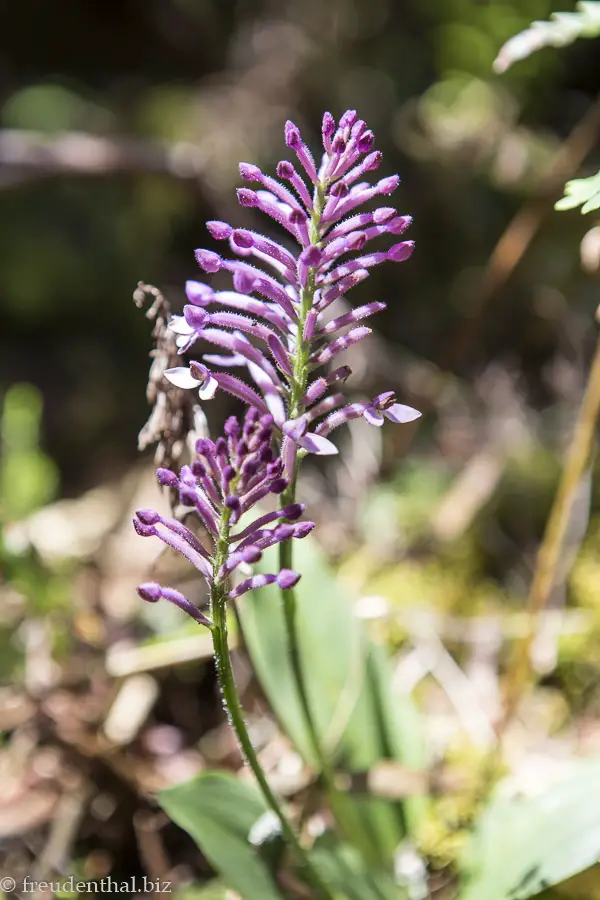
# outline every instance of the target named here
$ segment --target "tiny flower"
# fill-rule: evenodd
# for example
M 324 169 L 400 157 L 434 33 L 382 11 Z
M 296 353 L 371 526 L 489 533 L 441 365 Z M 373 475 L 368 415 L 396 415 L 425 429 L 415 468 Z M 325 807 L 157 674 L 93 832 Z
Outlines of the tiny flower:
M 165 370 L 165 377 L 175 386 L 184 389 L 199 388 L 198 392 L 201 399 L 208 400 L 213 398 L 218 387 L 218 382 L 204 365 L 197 362 L 191 362 L 189 367 L 176 367 Z
M 318 455 L 336 455 L 338 451 L 335 445 L 320 435 L 311 433 L 307 431 L 308 425 L 305 417 L 283 423 L 283 432 L 296 444 L 304 449 L 308 452 Z
M 369 424 L 379 427 L 384 423 L 384 417 L 397 424 L 407 423 L 415 420 L 422 415 L 419 411 L 409 406 L 395 402 L 395 393 L 390 391 L 377 395 L 371 403 L 359 402 L 353 403 L 343 407 L 330 414 L 317 428 L 317 434 L 324 436 L 330 434 L 334 429 L 354 419 L 364 417 Z
M 420 412 L 409 406 L 395 402 L 395 393 L 390 391 L 377 395 L 372 402 L 365 409 L 363 414 L 365 419 L 371 424 L 379 427 L 384 423 L 384 417 L 395 423 L 406 423 L 415 420 L 421 416 Z

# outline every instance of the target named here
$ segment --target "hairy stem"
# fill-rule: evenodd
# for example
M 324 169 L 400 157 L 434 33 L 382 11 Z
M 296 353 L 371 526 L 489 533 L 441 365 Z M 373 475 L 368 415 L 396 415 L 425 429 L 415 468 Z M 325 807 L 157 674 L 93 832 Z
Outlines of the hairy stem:
M 228 643 L 227 620 L 227 587 L 223 582 L 219 582 L 216 577 L 220 567 L 227 557 L 229 532 L 229 511 L 225 509 L 219 538 L 214 569 L 215 577 L 211 594 L 211 605 L 213 625 L 212 632 L 215 660 L 221 689 L 229 719 L 243 754 L 254 775 L 265 800 L 280 822 L 283 835 L 303 869 L 307 879 L 322 900 L 333 900 L 333 896 L 313 867 L 278 799 L 271 788 L 258 758 L 248 731 L 234 677 Z
M 332 811 L 338 823 L 350 839 L 363 850 L 368 859 L 373 853 L 369 840 L 362 827 L 353 804 L 336 786 L 333 770 L 319 733 L 311 706 L 300 653 L 300 645 L 297 621 L 297 601 L 294 589 L 281 591 L 284 607 L 285 624 L 293 674 L 312 749 L 330 798 Z M 290 387 L 289 419 L 293 420 L 301 417 L 305 412 L 303 400 L 308 384 L 311 342 L 304 340 L 303 332 L 306 318 L 313 306 L 316 284 L 314 271 L 311 269 L 307 287 L 301 290 L 300 311 L 292 377 Z M 325 200 L 325 185 L 315 187 L 313 212 L 309 230 L 311 244 L 319 246 L 321 238 L 320 220 Z M 299 460 L 297 453 L 293 472 L 288 473 L 289 484 L 282 496 L 282 505 L 295 503 Z M 290 539 L 279 544 L 280 568 L 293 568 L 293 543 Z
M 531 676 L 530 657 L 531 646 L 535 635 L 536 617 L 545 607 L 556 580 L 565 538 L 578 488 L 589 464 L 593 449 L 595 433 L 600 413 L 600 338 L 597 343 L 588 381 L 545 532 L 538 554 L 528 602 L 530 622 L 528 632 L 518 644 L 515 652 L 513 664 L 508 674 L 502 730 L 514 712 L 519 699 Z

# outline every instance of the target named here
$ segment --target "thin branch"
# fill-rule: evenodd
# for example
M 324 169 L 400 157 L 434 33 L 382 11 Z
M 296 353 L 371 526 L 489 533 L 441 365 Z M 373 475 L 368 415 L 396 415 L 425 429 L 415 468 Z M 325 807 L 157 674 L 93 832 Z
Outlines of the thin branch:
M 11 186 L 34 179 L 60 175 L 103 175 L 121 172 L 149 172 L 162 173 L 177 179 L 198 179 L 205 173 L 206 155 L 202 147 L 186 142 L 169 144 L 134 138 L 110 138 L 77 131 L 48 134 L 43 132 L 14 129 L 0 130 L 0 186 Z
M 530 624 L 527 632 L 517 645 L 513 664 L 508 674 L 505 698 L 505 711 L 501 731 L 511 717 L 530 676 L 530 653 L 539 614 L 546 606 L 552 590 L 557 580 L 561 566 L 565 542 L 574 504 L 583 478 L 590 463 L 594 445 L 596 429 L 600 412 L 600 338 L 596 348 L 587 385 L 568 451 L 567 456 L 542 543 L 539 550 L 528 602 Z M 564 577 L 567 573 L 563 570 L 560 574 Z

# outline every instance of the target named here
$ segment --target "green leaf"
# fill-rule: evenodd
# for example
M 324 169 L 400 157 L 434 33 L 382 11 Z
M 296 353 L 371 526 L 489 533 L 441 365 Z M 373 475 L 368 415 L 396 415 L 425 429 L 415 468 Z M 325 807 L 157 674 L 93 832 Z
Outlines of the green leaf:
M 304 574 L 296 589 L 301 657 L 311 705 L 322 741 L 337 765 L 351 771 L 366 770 L 379 759 L 390 758 L 416 769 L 424 768 L 425 762 L 419 722 L 410 697 L 392 697 L 385 653 L 369 641 L 345 591 L 333 576 L 319 547 L 312 539 L 306 538 L 294 546 L 294 567 Z M 240 620 L 245 642 L 261 685 L 277 717 L 301 754 L 312 766 L 316 764 L 292 673 L 281 597 L 277 589 L 268 587 L 249 595 L 245 603 L 240 605 Z M 390 866 L 395 849 L 415 819 L 408 812 L 408 805 L 371 798 L 352 798 L 349 815 L 363 832 L 362 850 L 374 864 Z M 270 551 L 261 562 L 262 571 L 277 571 L 277 557 Z
M 357 853 L 351 846 L 339 842 L 330 834 L 326 834 L 317 841 L 311 853 L 311 860 L 327 884 L 340 893 L 347 900 L 405 900 L 407 895 L 384 873 L 375 873 L 367 869 Z
M 349 718 L 360 696 L 364 681 L 366 662 L 365 641 L 358 621 L 352 616 L 349 601 L 332 576 L 318 547 L 309 537 L 294 544 L 294 568 L 304 574 L 296 589 L 298 605 L 297 615 L 302 661 L 313 711 L 319 731 L 335 756 L 343 754 L 352 766 L 361 767 L 371 758 L 376 742 L 371 734 L 364 737 L 372 745 L 355 747 L 352 740 L 341 743 L 341 739 L 347 729 Z M 303 757 L 312 764 L 316 764 L 293 677 L 280 592 L 272 585 L 251 594 L 240 607 L 240 621 L 244 638 L 256 672 L 275 713 Z M 257 571 L 276 571 L 278 565 L 276 548 L 265 553 Z
M 173 821 L 190 834 L 211 864 L 224 880 L 246 900 L 283 900 L 256 846 L 249 843 L 248 836 L 253 826 L 266 811 L 263 799 L 255 788 L 226 773 L 206 772 L 192 780 L 160 792 L 158 799 L 161 806 Z
M 510 799 L 500 797 L 492 801 L 481 817 L 462 861 L 462 890 L 459 900 L 523 900 L 567 879 L 596 863 L 600 854 L 600 759 L 578 761 L 570 774 L 539 795 Z
M 595 0 L 577 3 L 577 11 L 573 13 L 553 13 L 550 21 L 535 21 L 525 30 L 512 37 L 502 46 L 494 63 L 495 71 L 502 73 L 516 62 L 526 58 L 534 52 L 546 46 L 560 47 L 565 46 L 582 37 L 595 37 L 600 35 L 600 3 Z
M 565 196 L 555 204 L 555 209 L 560 210 L 566 210 L 574 208 L 578 206 L 582 206 L 581 213 L 585 214 L 600 207 L 600 170 L 596 175 L 582 179 L 575 179 L 568 182 L 565 186 Z

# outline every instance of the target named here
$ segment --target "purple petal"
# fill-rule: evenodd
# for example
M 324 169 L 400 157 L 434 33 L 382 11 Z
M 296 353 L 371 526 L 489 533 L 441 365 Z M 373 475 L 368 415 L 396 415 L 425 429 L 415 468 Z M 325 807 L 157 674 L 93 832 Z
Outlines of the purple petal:
M 147 602 L 156 603 L 161 599 L 162 593 L 161 586 L 155 582 L 141 583 L 137 588 L 138 595 Z
M 255 575 L 239 584 L 232 590 L 228 594 L 229 599 L 235 599 L 249 591 L 263 587 L 276 582 L 277 576 L 272 574 L 258 574 L 260 575 Z
M 216 273 L 222 268 L 223 261 L 219 254 L 203 249 L 195 249 L 195 256 L 198 263 L 203 270 L 208 273 Z
M 333 443 L 323 436 L 312 433 L 307 433 L 298 441 L 299 445 L 309 452 L 318 455 L 334 455 L 339 453 L 338 449 Z
M 407 405 L 397 403 L 384 410 L 384 415 L 390 420 L 396 423 L 407 423 L 415 420 L 421 416 L 421 412 Z
M 194 305 L 186 305 L 184 308 L 184 318 L 189 328 L 193 331 L 200 330 L 206 326 L 210 319 L 210 314 L 204 309 Z M 181 331 L 178 333 L 186 333 Z M 173 331 L 175 330 L 171 325 Z
M 318 365 L 323 365 L 329 362 L 337 355 L 372 333 L 370 328 L 363 326 L 358 326 L 345 334 L 335 339 L 326 347 L 314 355 L 314 362 Z
M 229 224 L 221 221 L 207 221 L 206 226 L 211 236 L 217 240 L 226 240 L 231 236 L 233 229 Z
M 283 424 L 282 429 L 284 433 L 294 441 L 298 442 L 307 432 L 308 425 L 305 417 L 301 417 L 296 419 L 287 421 Z
M 213 300 L 214 292 L 212 288 L 200 282 L 192 280 L 188 280 L 186 283 L 185 288 L 187 299 L 193 304 L 197 306 L 206 306 Z
M 384 423 L 384 417 L 382 412 L 370 406 L 365 409 L 364 413 L 364 417 L 368 423 L 372 425 L 377 427 L 381 427 Z

